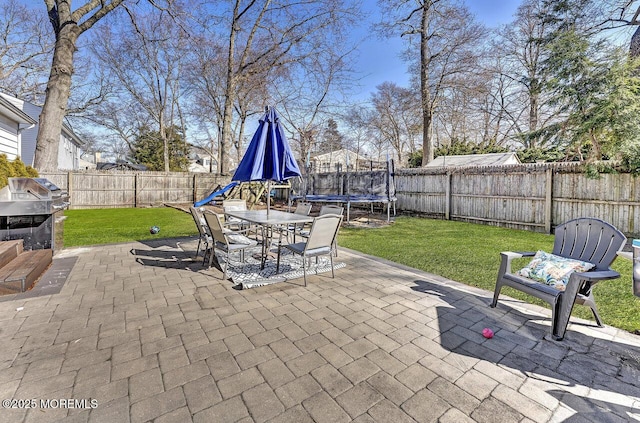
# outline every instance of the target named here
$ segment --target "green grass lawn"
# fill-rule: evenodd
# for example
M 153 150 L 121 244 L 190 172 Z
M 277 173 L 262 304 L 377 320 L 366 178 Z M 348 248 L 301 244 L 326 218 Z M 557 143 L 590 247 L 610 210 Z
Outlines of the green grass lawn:
M 500 251 L 535 251 L 539 249 L 550 252 L 553 245 L 553 236 L 533 232 L 460 222 L 419 218 L 401 217 L 391 226 L 376 229 L 342 228 L 339 237 L 339 245 L 435 274 L 493 292 L 500 261 Z M 594 293 L 601 317 L 605 323 L 628 331 L 640 330 L 640 300 L 632 295 L 632 265 L 630 260 L 618 258 L 611 267 L 622 274 L 620 279 L 598 283 L 594 289 Z M 507 295 L 542 305 L 546 303 L 507 287 L 501 291 Z M 574 315 L 584 318 L 593 319 L 589 308 L 578 306 L 574 310 Z M 513 268 L 524 267 L 530 259 L 514 260 Z
M 493 291 L 500 260 L 500 251 L 535 251 L 539 249 L 551 252 L 554 236 L 530 232 L 461 222 L 419 218 L 399 217 L 393 225 L 375 229 L 343 228 L 339 236 L 339 245 L 435 274 L 470 285 Z M 170 208 L 139 208 L 135 209 L 98 209 L 66 211 L 64 242 L 65 247 L 126 242 L 162 238 L 196 235 L 197 230 L 190 214 Z M 640 330 L 640 300 L 632 295 L 631 280 L 632 265 L 630 260 L 617 259 L 612 267 L 623 275 L 620 279 L 599 283 L 593 290 L 604 323 L 629 331 Z M 545 303 L 507 287 L 502 292 L 510 296 L 543 305 Z M 591 314 L 588 308 L 577 306 L 574 311 L 575 316 L 591 319 Z M 154 225 L 160 227 L 160 234 L 150 235 L 149 228 Z M 514 261 L 514 267 L 527 265 L 528 258 Z
M 138 241 L 161 238 L 177 237 L 195 235 L 197 230 L 191 215 L 172 208 L 137 208 L 105 209 L 65 210 L 66 219 L 64 229 L 64 246 L 68 247 Z M 160 227 L 160 233 L 153 235 L 149 230 L 153 225 Z

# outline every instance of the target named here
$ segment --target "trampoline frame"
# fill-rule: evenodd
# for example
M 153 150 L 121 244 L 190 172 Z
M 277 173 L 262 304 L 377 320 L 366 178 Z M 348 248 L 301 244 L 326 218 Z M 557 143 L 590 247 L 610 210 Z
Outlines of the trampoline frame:
M 391 205 L 393 205 L 394 215 L 396 215 L 396 211 L 395 182 L 394 178 L 395 174 L 395 169 L 393 159 L 388 159 L 386 167 L 385 195 L 367 194 L 306 194 L 302 196 L 289 197 L 294 200 L 300 200 L 312 203 L 338 203 L 346 205 L 346 222 L 350 223 L 350 209 L 352 203 L 371 203 L 371 212 L 373 212 L 373 204 L 380 203 L 387 206 L 387 222 L 390 222 L 390 213 Z M 349 170 L 345 173 L 347 181 L 346 186 L 346 191 L 349 192 Z M 310 183 L 306 182 L 305 191 L 308 189 Z M 307 165 L 307 179 L 309 175 Z
M 348 224 L 350 220 L 350 208 L 352 203 L 366 204 L 370 203 L 372 208 L 374 203 L 386 204 L 387 212 L 387 222 L 390 222 L 390 214 L 391 205 L 393 205 L 394 217 L 396 214 L 396 197 L 391 197 L 365 194 L 361 195 L 336 195 L 329 194 L 325 195 L 310 195 L 294 197 L 294 199 L 300 199 L 306 202 L 315 203 L 333 203 L 346 204 L 346 220 Z

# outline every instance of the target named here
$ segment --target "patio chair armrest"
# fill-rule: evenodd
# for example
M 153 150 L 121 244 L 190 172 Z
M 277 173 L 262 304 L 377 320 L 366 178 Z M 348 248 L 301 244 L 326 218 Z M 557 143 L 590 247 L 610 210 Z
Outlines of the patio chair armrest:
M 577 272 L 575 272 L 576 276 L 581 280 L 585 281 L 594 282 L 602 280 L 609 280 L 619 278 L 621 275 L 617 272 L 613 270 L 605 270 L 603 271 Z
M 633 256 L 632 252 L 623 251 L 619 251 L 617 254 L 618 256 L 629 260 L 633 260 Z
M 513 259 L 527 257 L 531 257 L 535 256 L 536 252 L 515 252 L 507 251 L 505 252 L 501 252 L 501 267 L 500 274 L 511 273 L 511 263 Z

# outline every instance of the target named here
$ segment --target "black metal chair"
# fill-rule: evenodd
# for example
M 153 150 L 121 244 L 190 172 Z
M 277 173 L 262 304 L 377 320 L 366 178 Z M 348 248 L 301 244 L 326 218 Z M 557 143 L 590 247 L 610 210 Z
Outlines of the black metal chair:
M 555 230 L 555 236 L 552 254 L 563 257 L 592 263 L 594 267 L 591 271 L 571 273 L 565 290 L 560 290 L 540 282 L 512 273 L 511 266 L 512 260 L 516 258 L 534 256 L 536 253 L 508 252 L 501 252 L 501 262 L 491 307 L 496 307 L 502 286 L 508 286 L 526 293 L 549 303 L 552 311 L 551 333 L 554 340 L 563 340 L 574 304 L 576 303 L 590 307 L 598 326 L 602 327 L 602 321 L 599 316 L 591 288 L 599 281 L 614 279 L 620 277 L 619 273 L 611 270 L 610 266 L 626 242 L 626 237 L 611 224 L 595 218 L 579 218 L 560 225 Z

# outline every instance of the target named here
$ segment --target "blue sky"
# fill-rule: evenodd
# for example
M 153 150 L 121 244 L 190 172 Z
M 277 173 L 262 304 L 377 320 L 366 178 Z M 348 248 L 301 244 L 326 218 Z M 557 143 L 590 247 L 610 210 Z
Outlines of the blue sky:
M 386 81 L 392 81 L 401 86 L 408 86 L 409 77 L 406 72 L 407 66 L 398 56 L 402 48 L 402 42 L 399 37 L 394 39 L 379 39 L 374 35 L 369 35 L 359 48 L 359 58 L 354 67 L 360 74 L 362 79 L 360 80 L 361 88 L 356 96 L 366 101 L 374 90 L 376 86 Z M 477 19 L 489 27 L 496 27 L 511 22 L 521 0 L 464 0 L 464 2 Z M 379 11 L 377 6 L 373 1 L 369 0 L 371 16 L 370 21 L 375 23 L 378 19 Z M 359 37 L 369 33 L 369 28 L 363 25 Z

